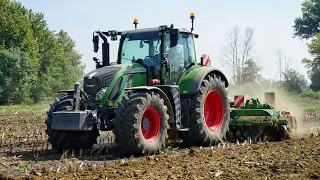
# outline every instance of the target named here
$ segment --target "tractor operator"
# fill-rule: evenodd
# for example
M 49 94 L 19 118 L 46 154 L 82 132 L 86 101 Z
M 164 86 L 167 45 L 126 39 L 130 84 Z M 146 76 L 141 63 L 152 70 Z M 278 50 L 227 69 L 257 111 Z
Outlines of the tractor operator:
M 170 63 L 171 78 L 171 82 L 177 83 L 179 76 L 181 70 L 182 72 L 182 70 L 184 66 L 184 59 L 183 46 L 179 40 L 177 45 L 173 47 L 170 47 L 170 42 L 171 44 L 169 37 L 167 37 L 166 42 L 167 46 L 168 50 L 167 48 L 168 59 Z

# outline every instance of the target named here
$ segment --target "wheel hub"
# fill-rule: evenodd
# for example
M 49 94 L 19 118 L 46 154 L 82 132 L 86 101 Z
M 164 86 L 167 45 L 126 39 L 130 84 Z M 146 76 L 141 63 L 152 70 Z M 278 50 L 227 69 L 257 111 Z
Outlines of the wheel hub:
M 207 127 L 212 131 L 214 131 L 220 128 L 222 124 L 224 113 L 224 105 L 222 99 L 220 95 L 217 91 L 213 90 L 207 94 L 207 95 L 205 99 L 204 106 L 204 117 Z
M 144 118 L 142 121 L 142 128 L 144 131 L 148 131 L 150 127 L 150 122 L 148 118 Z
M 151 142 L 153 142 L 159 136 L 160 130 L 160 116 L 157 110 L 153 107 L 150 107 L 146 108 L 142 115 L 141 124 L 141 128 L 142 134 L 145 140 Z

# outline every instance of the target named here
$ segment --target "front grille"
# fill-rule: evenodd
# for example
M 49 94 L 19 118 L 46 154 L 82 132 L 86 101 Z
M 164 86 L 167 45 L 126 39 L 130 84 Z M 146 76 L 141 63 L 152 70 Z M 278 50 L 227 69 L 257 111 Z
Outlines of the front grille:
M 93 77 L 90 79 L 87 77 L 85 77 L 84 80 L 84 90 L 89 96 L 94 97 L 97 92 L 100 88 L 101 87 L 101 83 L 98 77 Z
M 109 86 L 109 82 L 110 83 L 112 79 L 114 74 L 108 74 L 104 76 L 99 78 L 100 77 L 93 77 L 90 79 L 87 77 L 84 78 L 84 91 L 90 96 L 94 98 L 96 94 L 101 88 Z
M 109 86 L 109 84 L 112 79 L 114 75 L 115 74 L 107 74 L 100 79 L 102 79 L 102 83 L 101 81 L 103 87 L 105 87 Z
M 108 87 L 115 74 L 120 70 L 120 67 L 114 67 L 110 66 L 108 67 L 104 67 L 93 71 L 87 74 L 84 78 L 84 90 L 87 94 L 93 98 L 95 97 L 96 93 L 98 93 L 99 90 L 105 87 Z

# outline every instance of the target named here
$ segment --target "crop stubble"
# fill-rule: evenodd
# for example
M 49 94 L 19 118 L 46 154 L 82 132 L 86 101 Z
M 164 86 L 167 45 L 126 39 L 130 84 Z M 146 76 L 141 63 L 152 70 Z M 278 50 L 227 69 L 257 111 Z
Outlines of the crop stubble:
M 44 118 L 35 120 L 34 114 L 25 115 L 17 113 L 11 117 L 0 120 L 0 172 L 2 177 L 14 177 L 20 179 L 31 177 L 37 179 L 64 179 L 107 179 L 120 179 L 127 178 L 150 179 L 199 179 L 203 178 L 208 179 L 217 178 L 226 179 L 244 179 L 242 178 L 257 179 L 275 178 L 284 179 L 301 179 L 299 178 L 315 179 L 320 178 L 320 140 L 319 136 L 311 136 L 309 132 L 304 131 L 304 135 L 295 136 L 289 140 L 281 142 L 264 143 L 255 145 L 250 144 L 244 145 L 240 145 L 230 144 L 229 147 L 220 148 L 216 147 L 201 149 L 202 148 L 193 148 L 189 150 L 181 150 L 164 155 L 138 158 L 117 160 L 116 156 L 112 155 L 113 151 L 112 145 L 113 139 L 112 133 L 103 133 L 101 138 L 98 139 L 99 144 L 94 151 L 85 151 L 79 155 L 73 155 L 71 151 L 63 155 L 52 152 L 50 144 L 47 143 L 47 136 L 45 132 Z M 311 127 L 318 127 L 319 114 L 311 113 L 304 116 L 305 130 Z M 30 167 L 24 167 L 27 171 L 19 172 L 29 161 Z M 107 144 L 111 145 L 110 148 L 102 148 Z

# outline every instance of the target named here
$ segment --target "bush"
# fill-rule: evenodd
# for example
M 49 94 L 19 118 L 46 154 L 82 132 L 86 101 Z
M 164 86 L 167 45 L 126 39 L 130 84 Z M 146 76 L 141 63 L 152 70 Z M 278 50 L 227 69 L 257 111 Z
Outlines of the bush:
M 310 98 L 316 99 L 320 99 L 320 91 L 313 91 L 310 89 L 306 90 L 303 90 L 300 95 L 301 97 Z

